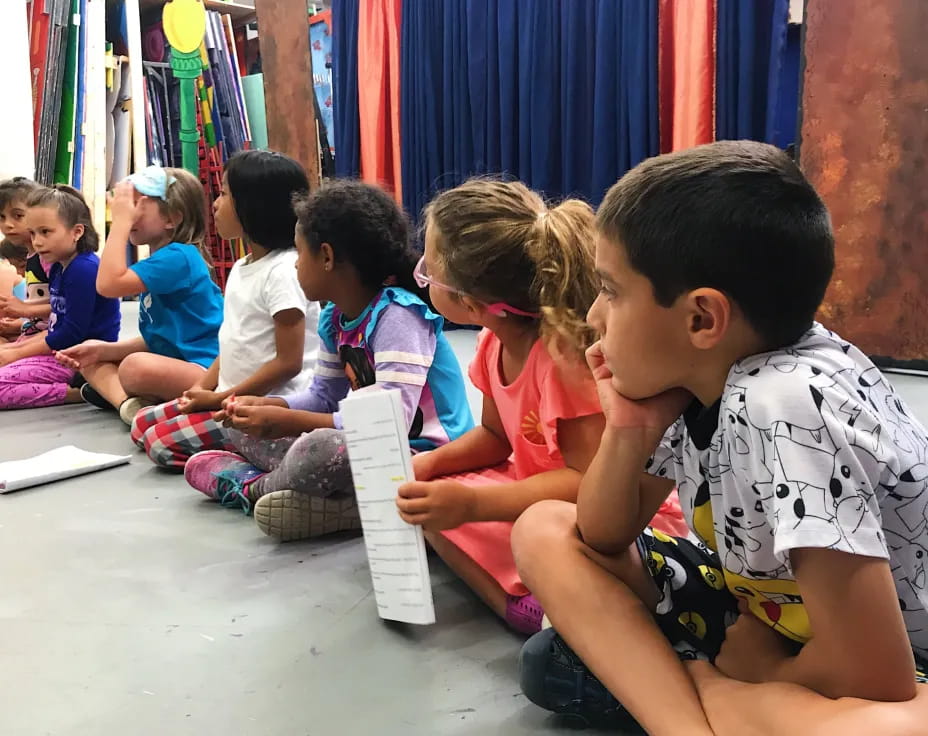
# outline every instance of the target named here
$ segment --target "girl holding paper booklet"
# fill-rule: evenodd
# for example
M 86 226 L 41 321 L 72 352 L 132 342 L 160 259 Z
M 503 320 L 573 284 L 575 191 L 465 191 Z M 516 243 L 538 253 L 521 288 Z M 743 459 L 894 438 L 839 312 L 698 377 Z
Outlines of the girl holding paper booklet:
M 416 256 L 410 245 L 408 220 L 392 198 L 380 188 L 354 181 L 336 181 L 294 201 L 296 214 L 297 276 L 307 298 L 328 303 L 319 318 L 320 347 L 313 382 L 307 390 L 276 397 L 228 397 L 214 418 L 231 429 L 236 452 L 210 451 L 194 454 L 184 469 L 189 484 L 220 504 L 253 512 L 260 530 L 285 542 L 337 531 L 361 528 L 338 406 L 350 391 L 372 385 L 398 390 L 402 395 L 411 446 L 416 451 L 431 450 L 461 436 L 473 427 L 460 367 L 443 333 L 443 319 L 422 302 L 412 276 Z
M 584 318 L 598 291 L 593 263 L 593 212 L 586 203 L 570 199 L 552 208 L 520 182 L 473 180 L 437 196 L 426 209 L 425 253 L 415 272 L 419 285 L 428 286 L 435 308 L 454 323 L 484 326 L 469 375 L 484 395 L 482 424 L 455 442 L 412 459 L 417 481 L 401 486 L 397 503 L 403 520 L 424 527 L 427 541 L 493 610 L 517 630 L 532 634 L 540 629 L 544 612 L 518 576 L 510 547 L 511 524 L 533 503 L 546 499 L 575 500 L 581 478 L 599 447 L 604 421 L 595 386 L 583 355 L 595 338 Z M 680 530 L 683 518 L 675 498 L 659 511 L 653 524 L 667 530 Z

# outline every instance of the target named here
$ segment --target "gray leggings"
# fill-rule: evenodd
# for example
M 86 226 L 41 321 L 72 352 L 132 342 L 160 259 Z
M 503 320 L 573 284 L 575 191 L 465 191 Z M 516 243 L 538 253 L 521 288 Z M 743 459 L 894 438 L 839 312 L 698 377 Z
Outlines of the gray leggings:
M 274 491 L 290 490 L 318 497 L 341 496 L 355 493 L 343 433 L 333 429 L 318 429 L 300 436 L 269 440 L 261 440 L 234 430 L 232 440 L 237 449 L 249 462 L 267 473 L 249 486 L 249 494 L 254 500 Z

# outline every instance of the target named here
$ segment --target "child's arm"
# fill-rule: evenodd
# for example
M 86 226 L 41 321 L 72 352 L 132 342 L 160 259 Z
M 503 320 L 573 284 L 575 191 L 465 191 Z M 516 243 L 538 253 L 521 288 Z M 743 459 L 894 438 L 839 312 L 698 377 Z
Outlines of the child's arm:
M 226 425 L 263 438 L 294 436 L 319 428 L 332 428 L 336 426 L 334 413 L 340 400 L 348 394 L 350 386 L 337 357 L 329 352 L 320 351 L 312 383 L 306 391 L 281 397 L 251 397 L 226 399 L 221 410 L 214 415 L 214 419 Z
M 428 481 L 436 477 L 499 465 L 511 455 L 512 449 L 504 431 L 497 407 L 492 398 L 485 395 L 483 399 L 483 406 L 481 424 L 457 439 L 435 450 L 418 455 L 412 460 L 417 481 Z
M 788 682 L 804 686 L 830 698 L 855 697 L 869 700 L 896 701 L 907 700 L 915 696 L 915 673 L 913 657 L 889 565 L 886 560 L 827 549 L 800 548 L 791 551 L 790 559 L 813 633 L 811 640 L 794 657 L 788 654 L 787 639 L 746 611 L 729 630 L 716 664 L 725 675 L 748 682 Z
M 41 332 L 26 340 L 9 345 L 6 349 L 0 351 L 0 366 L 8 365 L 16 361 L 35 356 L 52 354 L 52 350 L 47 346 L 45 338 L 48 332 Z
M 599 343 L 588 349 L 587 358 L 596 384 L 606 423 L 599 449 L 580 483 L 577 504 L 577 528 L 584 542 L 598 553 L 611 555 L 628 549 L 654 516 L 673 489 L 674 482 L 644 474 L 645 466 L 657 448 L 666 431 L 680 416 L 693 397 L 684 390 L 673 390 L 645 400 L 632 401 L 616 392 L 612 385 L 612 375 L 604 361 Z
M 454 528 L 464 523 L 479 521 L 514 521 L 529 507 L 539 501 L 549 499 L 575 501 L 582 474 L 590 464 L 603 428 L 603 415 L 591 415 L 558 422 L 559 449 L 564 458 L 566 467 L 541 473 L 519 481 L 508 483 L 473 485 L 447 480 L 408 483 L 400 488 L 397 504 L 402 518 L 409 523 L 419 525 L 431 531 Z
M 100 261 L 96 284 L 96 288 L 100 295 L 110 298 L 119 298 L 136 295 L 146 290 L 146 286 L 140 277 L 127 265 L 126 250 L 135 215 L 134 188 L 130 182 L 124 181 L 117 185 L 110 201 L 111 212 L 113 220 Z
M 148 348 L 142 336 L 112 343 L 99 340 L 88 340 L 58 352 L 54 354 L 59 362 L 76 370 L 80 370 L 82 366 L 105 362 L 118 363 L 130 354 L 137 352 L 147 352 Z
M 4 315 L 8 317 L 20 317 L 28 319 L 47 319 L 51 312 L 51 306 L 49 301 L 29 301 L 25 302 L 13 296 L 0 296 L 0 315 Z
M 185 393 L 181 400 L 181 411 L 189 413 L 219 409 L 223 401 L 230 396 L 262 396 L 301 372 L 303 367 L 305 334 L 305 314 L 297 309 L 287 309 L 274 314 L 276 354 L 272 359 L 263 364 L 247 379 L 225 391 L 216 392 L 221 356 L 217 357 L 201 381 Z

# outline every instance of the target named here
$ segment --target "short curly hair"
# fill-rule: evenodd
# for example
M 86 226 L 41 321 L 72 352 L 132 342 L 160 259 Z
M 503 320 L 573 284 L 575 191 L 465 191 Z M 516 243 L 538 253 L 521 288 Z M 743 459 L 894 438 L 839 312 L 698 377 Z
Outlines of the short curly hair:
M 363 284 L 372 289 L 394 284 L 417 294 L 421 293 L 413 280 L 413 272 L 418 256 L 411 244 L 411 229 L 408 217 L 392 198 L 382 188 L 355 180 L 336 180 L 325 184 L 312 193 L 294 195 L 293 205 L 300 231 L 312 250 L 317 253 L 324 242 L 332 248 L 336 262 L 349 262 L 357 271 Z

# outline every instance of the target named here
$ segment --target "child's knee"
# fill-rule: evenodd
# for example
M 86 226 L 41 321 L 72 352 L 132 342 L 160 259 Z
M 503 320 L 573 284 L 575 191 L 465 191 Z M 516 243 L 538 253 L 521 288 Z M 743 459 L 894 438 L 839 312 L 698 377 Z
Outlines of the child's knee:
M 139 444 L 143 448 L 150 459 L 155 465 L 166 468 L 177 467 L 176 463 L 175 450 L 173 446 L 165 442 L 165 438 L 158 432 L 158 427 L 154 426 L 145 431 Z
M 159 381 L 159 376 L 151 370 L 150 362 L 146 353 L 132 353 L 120 362 L 118 369 L 118 377 L 123 389 L 127 394 L 134 395 L 144 394 L 151 386 Z
M 326 496 L 352 489 L 352 477 L 343 432 L 331 429 L 318 429 L 300 437 L 288 451 L 286 464 L 288 468 L 289 482 L 316 495 Z
M 525 511 L 515 523 L 512 531 L 511 542 L 517 566 L 524 576 L 525 570 L 529 570 L 556 547 L 579 542 L 576 530 L 576 505 L 568 502 L 553 500 L 544 500 L 535 504 Z

